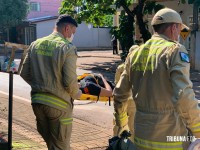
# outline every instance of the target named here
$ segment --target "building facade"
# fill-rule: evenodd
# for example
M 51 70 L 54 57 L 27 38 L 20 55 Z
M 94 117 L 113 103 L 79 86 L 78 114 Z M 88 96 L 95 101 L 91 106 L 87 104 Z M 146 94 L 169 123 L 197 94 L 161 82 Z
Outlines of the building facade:
M 20 26 L 13 29 L 9 32 L 15 33 L 16 37 L 10 37 L 10 41 L 16 43 L 24 44 L 28 45 L 33 41 L 39 38 L 49 35 L 53 30 L 55 23 L 56 20 L 59 14 L 58 11 L 62 0 L 29 0 L 29 14 L 28 14 L 26 23 L 23 24 L 25 25 L 20 25 Z M 95 28 L 91 25 L 90 24 L 88 25 L 84 23 L 80 24 L 75 35 L 73 42 L 77 47 L 84 48 L 103 48 L 101 47 L 110 48 L 111 46 L 111 37 L 109 32 L 111 28 Z
M 200 71 L 200 59 L 199 61 L 200 55 L 200 41 L 199 43 L 200 37 L 200 31 L 198 30 L 194 30 L 193 25 L 193 15 L 194 5 L 192 4 L 187 4 L 187 0 L 185 5 L 180 3 L 176 0 L 167 1 L 159 0 L 163 2 L 159 2 L 159 3 L 164 5 L 165 6 L 173 9 L 177 11 L 181 16 L 184 24 L 191 28 L 190 29 L 189 33 L 185 40 L 181 35 L 180 38 L 180 43 L 181 43 L 185 46 L 188 51 L 190 56 L 190 60 L 191 66 L 193 69 L 198 70 Z M 198 25 L 200 25 L 200 17 L 199 13 L 200 9 L 198 7 Z
M 41 17 L 50 16 L 57 16 L 59 15 L 58 10 L 59 6 L 60 7 L 62 0 L 49 0 L 51 1 L 47 0 L 29 0 L 29 7 L 30 5 L 29 13 L 27 17 L 27 19 L 37 18 Z

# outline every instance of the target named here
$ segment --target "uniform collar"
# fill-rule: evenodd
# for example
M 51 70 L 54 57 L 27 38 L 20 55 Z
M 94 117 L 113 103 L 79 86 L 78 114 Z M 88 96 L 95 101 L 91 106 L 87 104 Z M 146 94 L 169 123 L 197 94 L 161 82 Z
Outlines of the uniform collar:
M 61 32 L 56 31 L 55 30 L 52 34 L 56 36 L 60 36 L 60 37 L 65 39 L 63 35 L 64 34 L 59 33 Z
M 160 38 L 164 39 L 168 41 L 173 41 L 171 40 L 166 36 L 162 34 L 154 33 L 152 37 L 153 38 Z

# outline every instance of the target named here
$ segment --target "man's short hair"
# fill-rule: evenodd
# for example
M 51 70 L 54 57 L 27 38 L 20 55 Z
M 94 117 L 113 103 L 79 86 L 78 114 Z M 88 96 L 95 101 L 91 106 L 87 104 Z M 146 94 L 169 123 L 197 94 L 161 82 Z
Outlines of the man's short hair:
M 178 23 L 165 23 L 161 24 L 153 25 L 153 30 L 156 32 L 161 33 L 165 32 L 165 31 L 168 27 L 173 25 L 174 24 L 178 25 Z
M 60 26 L 60 25 L 65 23 L 69 23 L 77 27 L 78 27 L 78 25 L 76 21 L 75 22 L 75 18 L 74 20 L 71 16 L 64 14 L 62 15 L 60 15 L 56 21 L 56 26 Z

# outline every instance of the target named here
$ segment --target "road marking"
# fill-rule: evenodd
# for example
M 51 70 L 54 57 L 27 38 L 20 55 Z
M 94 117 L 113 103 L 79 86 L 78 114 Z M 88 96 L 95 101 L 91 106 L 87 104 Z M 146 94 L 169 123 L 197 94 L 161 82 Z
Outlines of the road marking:
M 15 98 L 19 100 L 25 101 L 30 103 L 32 101 L 29 99 L 27 99 L 19 96 L 13 95 L 13 98 Z M 10 94 L 6 92 L 0 91 L 0 94 L 3 94 L 8 96 Z

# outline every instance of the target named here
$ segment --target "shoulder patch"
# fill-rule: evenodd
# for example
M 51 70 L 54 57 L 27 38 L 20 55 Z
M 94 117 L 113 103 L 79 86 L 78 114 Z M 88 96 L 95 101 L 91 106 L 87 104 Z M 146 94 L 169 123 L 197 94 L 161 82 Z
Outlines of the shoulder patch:
M 74 51 L 74 53 L 78 56 L 76 45 L 75 47 L 73 44 L 69 44 L 68 47 L 70 50 Z
M 182 52 L 180 52 L 180 57 L 183 62 L 185 62 L 189 63 L 190 62 L 189 57 L 190 56 L 186 53 Z

